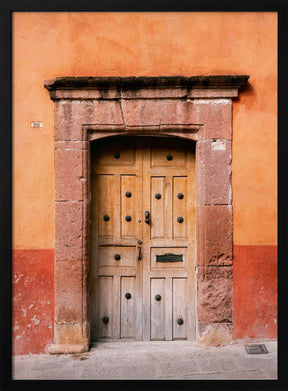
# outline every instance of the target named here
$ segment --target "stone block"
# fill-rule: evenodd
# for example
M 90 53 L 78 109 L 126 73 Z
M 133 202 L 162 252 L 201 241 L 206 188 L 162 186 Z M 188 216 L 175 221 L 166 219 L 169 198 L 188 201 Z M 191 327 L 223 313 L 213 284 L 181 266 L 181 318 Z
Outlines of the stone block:
M 81 323 L 83 315 L 82 312 L 82 301 L 83 296 L 82 287 L 83 279 L 82 262 L 69 261 L 55 262 L 55 318 L 56 322 L 75 323 Z
M 236 88 L 215 89 L 211 88 L 204 88 L 206 89 L 201 88 L 197 88 L 193 88 L 188 90 L 187 93 L 187 97 L 188 99 L 199 98 L 213 98 L 217 99 L 222 98 L 233 98 L 238 97 L 238 89 Z
M 168 100 L 160 99 L 146 99 L 144 100 L 138 99 L 132 100 L 123 100 L 122 102 L 123 114 L 127 130 L 142 127 L 145 129 L 147 127 L 154 127 L 159 130 L 162 128 L 169 128 L 169 125 L 179 125 L 179 130 L 181 130 L 181 125 L 186 125 L 197 124 L 193 109 L 194 107 L 193 102 L 180 99 L 178 100 L 166 99 Z
M 198 330 L 197 343 L 201 345 L 216 346 L 227 345 L 232 342 L 232 335 L 233 325 L 230 323 L 219 323 L 199 322 L 198 326 Z
M 198 141 L 196 153 L 196 165 L 198 165 L 197 182 L 197 205 L 230 205 L 232 201 L 231 172 L 231 141 L 223 139 L 216 139 L 214 140 Z
M 206 266 L 198 268 L 198 305 L 197 312 L 199 321 L 215 322 L 218 323 L 232 322 L 233 318 L 232 303 L 232 266 L 220 267 L 214 267 Z
M 107 124 L 115 126 L 123 125 L 123 118 L 122 116 L 120 102 L 115 100 L 98 100 L 100 101 L 87 102 L 90 112 L 88 113 L 89 121 L 88 123 L 95 124 L 103 125 Z
M 86 150 L 86 152 L 89 148 L 89 142 L 87 141 L 75 140 L 65 141 L 59 140 L 54 142 L 55 150 Z
M 83 154 L 82 150 L 56 149 L 55 152 L 55 201 L 70 200 L 76 200 L 74 201 L 82 200 L 82 192 L 83 180 L 86 180 L 83 176 L 83 171 L 82 167 L 83 163 Z
M 55 256 L 57 261 L 71 260 L 76 261 L 81 261 L 83 258 L 83 202 L 74 202 L 70 201 L 68 202 L 55 202 Z
M 188 124 L 198 124 L 197 119 L 196 121 L 194 106 L 194 102 L 190 101 L 182 100 L 178 100 L 175 102 L 174 100 L 170 100 L 166 102 L 163 108 L 162 116 L 161 121 L 161 125 L 178 124 L 184 126 Z
M 136 126 L 138 128 L 142 126 L 145 127 L 154 125 L 159 126 L 162 118 L 163 105 L 165 105 L 165 102 L 161 100 L 153 101 L 155 100 L 140 100 L 122 100 L 122 107 L 124 120 L 127 130 Z
M 215 138 L 231 140 L 232 138 L 232 103 L 231 99 L 226 99 L 222 98 L 218 99 L 196 99 L 194 102 L 196 112 L 199 119 L 199 123 L 204 124 L 204 130 L 205 140 Z
M 102 126 L 105 130 L 105 125 L 109 124 L 110 128 L 112 126 L 116 127 L 123 126 L 123 121 L 121 109 L 119 101 L 113 100 L 61 100 L 55 102 L 55 141 L 86 141 L 88 136 L 87 133 L 87 124 Z
M 82 127 L 83 123 L 86 123 L 87 113 L 87 108 L 85 107 L 85 103 L 77 100 L 61 100 L 55 102 L 55 108 L 54 112 L 55 120 L 55 141 L 78 141 L 85 140 Z
M 232 246 L 232 207 L 227 205 L 219 205 L 215 206 L 197 206 L 196 211 L 197 237 L 197 265 L 232 265 L 232 259 L 233 255 Z
M 54 326 L 54 344 L 69 345 L 71 346 L 76 345 L 89 346 L 87 336 L 83 336 L 83 325 L 81 324 L 74 324 L 58 323 L 56 322 Z M 49 352 L 50 354 L 50 350 L 49 348 Z
M 88 345 L 70 344 L 51 344 L 48 349 L 48 353 L 51 354 L 79 354 L 83 353 L 88 352 L 89 348 L 89 346 Z

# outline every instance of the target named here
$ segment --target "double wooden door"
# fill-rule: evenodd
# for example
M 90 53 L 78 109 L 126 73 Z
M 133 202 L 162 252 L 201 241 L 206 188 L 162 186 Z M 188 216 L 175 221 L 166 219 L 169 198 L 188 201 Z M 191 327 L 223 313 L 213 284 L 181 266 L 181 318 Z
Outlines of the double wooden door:
M 195 162 L 193 145 L 178 139 L 161 138 L 127 137 L 96 142 L 91 149 L 91 211 L 90 288 L 91 332 L 92 340 L 113 339 L 160 340 L 195 339 L 195 177 Z

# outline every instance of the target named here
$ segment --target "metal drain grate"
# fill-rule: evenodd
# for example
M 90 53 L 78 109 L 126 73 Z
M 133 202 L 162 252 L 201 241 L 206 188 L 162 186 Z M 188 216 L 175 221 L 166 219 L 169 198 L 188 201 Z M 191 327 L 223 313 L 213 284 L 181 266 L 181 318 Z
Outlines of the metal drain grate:
M 265 354 L 269 353 L 265 345 L 263 344 L 246 344 L 244 345 L 247 353 L 250 354 Z

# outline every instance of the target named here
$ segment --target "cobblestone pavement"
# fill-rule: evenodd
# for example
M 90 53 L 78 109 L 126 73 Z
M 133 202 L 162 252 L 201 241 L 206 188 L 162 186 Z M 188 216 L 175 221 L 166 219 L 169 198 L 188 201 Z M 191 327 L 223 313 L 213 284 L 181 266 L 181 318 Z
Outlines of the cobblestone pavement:
M 89 379 L 93 380 L 102 379 L 164 379 L 168 380 L 175 379 L 192 379 L 205 380 L 222 379 L 226 380 L 277 379 L 277 341 L 264 342 L 269 352 L 268 354 L 257 354 L 251 355 L 246 352 L 244 345 L 236 344 L 220 347 L 197 346 L 194 342 L 183 341 L 159 342 L 161 341 L 146 342 L 122 341 L 120 342 L 111 342 L 95 343 L 89 352 L 81 354 L 55 355 L 31 355 L 13 356 L 13 379 L 39 379 L 43 380 L 72 379 Z

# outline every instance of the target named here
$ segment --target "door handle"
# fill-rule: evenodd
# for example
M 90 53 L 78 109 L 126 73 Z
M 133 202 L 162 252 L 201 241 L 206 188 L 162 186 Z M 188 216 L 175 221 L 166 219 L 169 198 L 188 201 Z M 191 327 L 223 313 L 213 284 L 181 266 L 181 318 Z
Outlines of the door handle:
M 141 248 L 139 245 L 138 250 L 138 260 L 139 262 L 142 258 L 141 252 Z
M 149 224 L 150 222 L 150 215 L 149 211 L 145 211 L 145 223 Z

